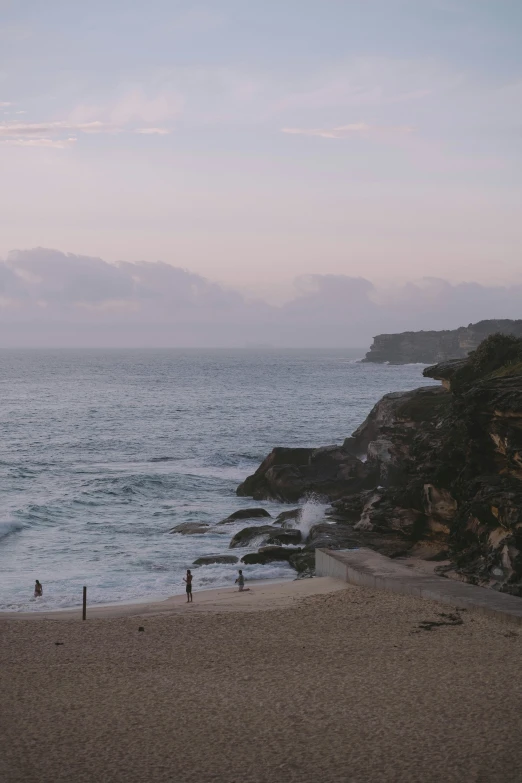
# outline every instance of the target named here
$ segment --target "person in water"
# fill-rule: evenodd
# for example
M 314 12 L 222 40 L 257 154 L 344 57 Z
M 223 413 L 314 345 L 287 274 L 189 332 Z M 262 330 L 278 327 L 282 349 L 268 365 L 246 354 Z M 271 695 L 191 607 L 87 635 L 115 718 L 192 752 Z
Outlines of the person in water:
M 189 568 L 186 573 L 186 576 L 183 581 L 186 583 L 187 602 L 191 602 L 193 600 L 192 595 L 192 581 L 193 577 Z
M 241 569 L 239 569 L 239 573 L 238 577 L 235 581 L 235 583 L 239 585 L 239 590 L 240 592 L 249 590 L 249 588 L 245 588 L 245 579 L 243 573 Z
M 42 584 L 38 581 L 40 580 L 36 579 L 35 584 L 34 593 L 34 597 L 42 597 L 43 595 L 43 589 Z

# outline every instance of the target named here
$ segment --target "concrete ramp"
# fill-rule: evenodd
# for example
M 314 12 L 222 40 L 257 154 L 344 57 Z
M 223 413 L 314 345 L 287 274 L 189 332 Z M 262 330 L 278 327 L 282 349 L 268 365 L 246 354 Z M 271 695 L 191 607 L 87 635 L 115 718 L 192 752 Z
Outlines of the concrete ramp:
M 522 599 L 492 590 L 437 576 L 420 574 L 403 565 L 372 550 L 362 548 L 355 550 L 339 550 L 317 549 L 315 554 L 317 576 L 329 576 L 356 585 L 386 590 L 392 592 L 425 598 L 494 617 L 506 623 L 522 624 Z

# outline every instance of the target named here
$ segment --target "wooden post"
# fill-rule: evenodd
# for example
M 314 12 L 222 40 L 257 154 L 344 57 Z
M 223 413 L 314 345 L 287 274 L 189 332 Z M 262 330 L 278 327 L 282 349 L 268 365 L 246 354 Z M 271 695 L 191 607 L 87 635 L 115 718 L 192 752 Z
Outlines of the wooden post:
M 87 596 L 87 587 L 83 585 L 83 611 L 82 620 L 84 621 L 86 620 L 86 616 Z

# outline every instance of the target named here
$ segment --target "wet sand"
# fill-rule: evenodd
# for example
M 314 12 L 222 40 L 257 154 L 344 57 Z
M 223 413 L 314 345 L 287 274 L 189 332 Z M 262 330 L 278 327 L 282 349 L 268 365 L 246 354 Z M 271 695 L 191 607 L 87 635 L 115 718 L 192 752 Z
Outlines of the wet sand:
M 245 590 L 240 593 L 237 587 L 233 587 L 194 591 L 193 600 L 188 607 L 185 594 L 173 596 L 164 600 L 146 602 L 88 606 L 87 613 L 88 619 L 95 619 L 180 613 L 184 614 L 187 608 L 193 612 L 238 611 L 248 611 L 289 606 L 297 600 L 306 596 L 341 590 L 347 586 L 343 583 L 332 579 L 305 579 L 283 581 L 269 580 L 248 582 Z M 0 622 L 5 619 L 22 620 L 52 619 L 57 620 L 77 620 L 82 618 L 82 608 L 40 612 L 14 613 L 0 612 Z
M 1 723 L 0 779 L 9 783 L 160 783 L 290 783 L 395 783 L 458 781 L 517 783 L 522 780 L 521 706 L 522 686 L 522 633 L 491 620 L 427 601 L 346 585 L 327 578 L 256 587 L 248 594 L 214 591 L 214 596 L 196 593 L 193 607 L 169 598 L 172 603 L 126 608 L 82 622 L 72 617 L 0 620 Z M 425 621 L 448 624 L 427 627 Z

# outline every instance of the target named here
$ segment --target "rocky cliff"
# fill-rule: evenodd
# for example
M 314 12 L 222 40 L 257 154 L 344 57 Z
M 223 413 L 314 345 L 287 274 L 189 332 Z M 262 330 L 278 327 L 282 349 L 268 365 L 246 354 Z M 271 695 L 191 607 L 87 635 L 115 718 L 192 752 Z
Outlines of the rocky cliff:
M 448 362 L 427 368 L 423 374 L 446 383 L 402 393 L 388 394 L 375 406 L 364 423 L 340 446 L 306 450 L 277 449 L 263 462 L 258 471 L 238 488 L 238 494 L 292 501 L 314 493 L 331 502 L 325 522 L 312 529 L 305 545 L 310 550 L 317 546 L 342 547 L 366 545 L 391 556 L 422 551 L 447 562 L 439 568 L 444 574 L 522 596 L 522 339 L 500 335 L 489 336 L 467 359 Z
M 522 320 L 486 320 L 453 330 L 407 332 L 396 334 L 382 334 L 376 336 L 370 350 L 362 361 L 366 362 L 399 364 L 412 363 L 423 363 L 427 364 L 465 357 L 490 335 L 497 333 L 522 337 Z

